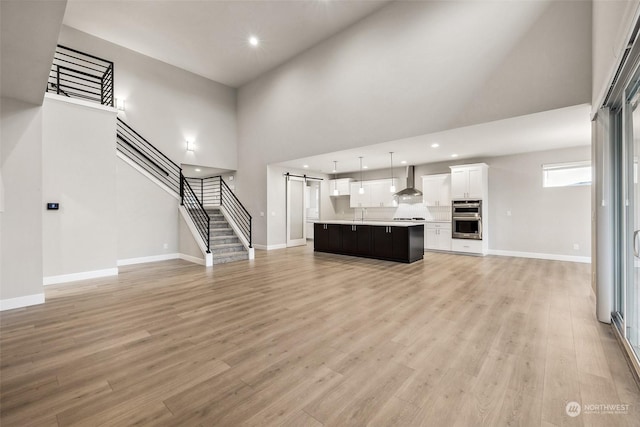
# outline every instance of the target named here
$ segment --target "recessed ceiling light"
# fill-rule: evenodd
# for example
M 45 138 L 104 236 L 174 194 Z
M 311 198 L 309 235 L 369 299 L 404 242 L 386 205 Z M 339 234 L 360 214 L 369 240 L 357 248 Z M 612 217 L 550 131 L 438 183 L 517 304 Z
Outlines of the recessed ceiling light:
M 250 45 L 255 47 L 258 46 L 260 41 L 259 40 L 257 37 L 252 35 L 253 36 L 250 36 L 248 40 Z
M 198 168 L 195 168 L 196 173 L 197 172 L 200 172 L 202 170 Z
M 440 145 L 438 143 L 434 143 L 430 146 L 433 148 L 438 148 Z
M 363 166 L 363 169 L 368 169 L 368 166 Z
M 451 157 L 453 158 L 458 157 L 458 154 L 452 154 Z
M 405 160 L 401 161 L 401 164 L 407 164 L 407 162 L 408 161 Z
M 309 165 L 305 164 L 304 166 L 303 164 L 303 168 L 309 168 Z

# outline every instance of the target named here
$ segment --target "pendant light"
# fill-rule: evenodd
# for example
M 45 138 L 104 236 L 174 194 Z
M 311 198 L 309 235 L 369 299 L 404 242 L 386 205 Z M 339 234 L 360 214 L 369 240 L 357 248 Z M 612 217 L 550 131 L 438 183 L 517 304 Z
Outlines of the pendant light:
M 363 176 L 362 170 L 363 172 L 362 165 L 362 161 L 363 157 L 361 156 L 359 157 L 360 165 L 360 183 L 359 194 L 364 194 L 363 179 L 362 180 Z
M 334 187 L 333 194 L 334 196 L 338 196 L 339 195 L 339 191 L 337 187 L 337 161 L 333 161 L 334 165 L 334 170 L 333 168 L 334 176 Z
M 395 193 L 396 192 L 396 188 L 394 184 L 393 164 L 393 152 L 390 152 L 390 156 L 391 174 L 391 180 L 390 191 L 391 193 Z

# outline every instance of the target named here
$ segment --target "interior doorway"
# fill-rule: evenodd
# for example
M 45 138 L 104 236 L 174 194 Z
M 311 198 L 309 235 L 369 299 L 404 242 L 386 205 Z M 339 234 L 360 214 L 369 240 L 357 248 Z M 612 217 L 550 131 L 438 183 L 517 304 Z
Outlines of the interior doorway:
M 298 177 L 286 175 L 286 225 L 287 235 L 286 241 L 287 247 L 306 245 L 306 179 L 302 177 Z

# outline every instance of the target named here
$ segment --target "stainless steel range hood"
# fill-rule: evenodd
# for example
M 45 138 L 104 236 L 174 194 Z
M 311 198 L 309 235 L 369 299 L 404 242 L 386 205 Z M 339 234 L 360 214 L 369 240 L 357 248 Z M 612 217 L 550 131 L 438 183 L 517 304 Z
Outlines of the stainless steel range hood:
M 424 194 L 420 190 L 416 189 L 415 186 L 414 166 L 407 166 L 407 184 L 406 188 L 394 194 L 394 196 L 400 197 L 405 199 L 412 197 L 420 197 Z

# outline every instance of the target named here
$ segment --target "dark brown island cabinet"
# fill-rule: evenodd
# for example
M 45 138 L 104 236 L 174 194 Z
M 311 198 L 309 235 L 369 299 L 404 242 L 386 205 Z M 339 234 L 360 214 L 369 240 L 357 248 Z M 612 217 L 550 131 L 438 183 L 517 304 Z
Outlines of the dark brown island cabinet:
M 406 223 L 395 225 L 355 222 L 338 221 L 314 223 L 314 251 L 380 259 L 401 262 L 410 263 L 423 259 L 424 247 L 424 224 Z

